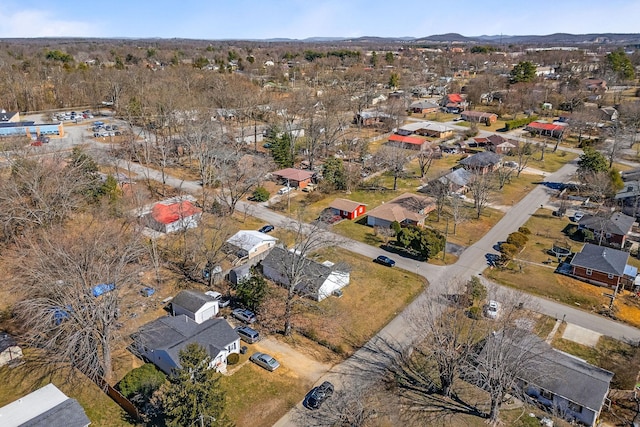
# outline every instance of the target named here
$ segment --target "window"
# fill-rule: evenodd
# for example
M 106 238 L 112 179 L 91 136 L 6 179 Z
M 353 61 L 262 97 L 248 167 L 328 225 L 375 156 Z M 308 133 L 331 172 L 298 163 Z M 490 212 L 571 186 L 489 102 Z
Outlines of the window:
M 553 393 L 549 391 L 542 389 L 541 388 L 540 395 L 541 397 L 548 400 L 553 400 Z
M 583 408 L 582 406 L 577 404 L 573 402 L 569 402 L 568 407 L 570 411 L 577 413 L 581 413 Z
M 609 273 L 608 275 L 608 279 L 612 279 L 614 278 L 614 274 Z
M 591 276 L 592 274 L 592 269 L 587 268 L 586 270 L 586 274 L 587 276 Z

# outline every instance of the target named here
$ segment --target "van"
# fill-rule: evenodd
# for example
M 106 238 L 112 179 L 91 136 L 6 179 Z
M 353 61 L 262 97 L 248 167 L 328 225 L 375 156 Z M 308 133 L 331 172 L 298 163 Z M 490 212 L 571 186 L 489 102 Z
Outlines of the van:
M 247 326 L 240 326 L 235 329 L 241 340 L 246 342 L 250 344 L 257 342 L 260 338 L 259 333 L 253 329 Z

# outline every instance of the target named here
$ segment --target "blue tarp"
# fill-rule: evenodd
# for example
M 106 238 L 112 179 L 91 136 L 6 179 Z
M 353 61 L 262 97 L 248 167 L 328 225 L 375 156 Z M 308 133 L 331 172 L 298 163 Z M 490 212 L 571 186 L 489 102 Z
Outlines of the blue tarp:
M 638 273 L 638 268 L 635 267 L 630 265 L 626 265 L 624 271 L 624 275 L 635 279 Z
M 149 297 L 155 293 L 155 289 L 151 287 L 144 287 L 141 292 L 144 296 Z
M 97 297 L 101 295 L 109 292 L 115 289 L 115 285 L 114 283 L 111 283 L 107 284 L 101 284 L 97 285 L 92 288 L 92 293 L 94 297 Z

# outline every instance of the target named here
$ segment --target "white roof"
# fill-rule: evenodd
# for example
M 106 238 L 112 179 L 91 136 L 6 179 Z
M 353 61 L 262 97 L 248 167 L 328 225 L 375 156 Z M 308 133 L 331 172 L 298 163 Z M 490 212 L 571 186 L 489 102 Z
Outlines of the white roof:
M 422 121 L 418 122 L 408 123 L 400 127 L 399 129 L 411 132 L 413 133 L 419 130 L 424 129 L 441 132 L 445 132 L 454 129 L 444 124 L 431 121 Z
M 249 251 L 253 248 L 265 242 L 276 242 L 278 239 L 267 234 L 258 231 L 250 230 L 240 230 L 235 234 L 227 240 L 227 243 L 244 250 Z
M 22 425 L 35 417 L 48 411 L 69 399 L 68 397 L 54 385 L 51 383 L 5 406 L 0 408 L 0 425 L 8 427 Z

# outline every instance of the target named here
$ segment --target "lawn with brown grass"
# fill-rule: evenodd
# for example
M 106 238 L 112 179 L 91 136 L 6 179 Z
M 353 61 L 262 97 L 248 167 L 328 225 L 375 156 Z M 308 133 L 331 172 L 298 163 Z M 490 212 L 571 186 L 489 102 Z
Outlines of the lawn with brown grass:
M 47 384 L 52 383 L 68 396 L 77 400 L 84 409 L 91 422 L 91 426 L 103 427 L 131 426 L 135 424 L 128 421 L 126 413 L 97 386 L 81 374 L 72 372 L 67 369 L 63 369 L 53 372 L 47 367 L 31 362 L 27 362 L 13 369 L 6 366 L 0 368 L 0 380 L 2 384 L 0 388 L 0 406 L 3 406 Z

